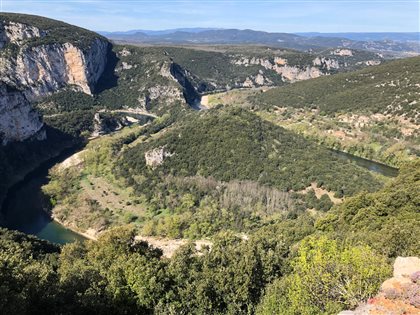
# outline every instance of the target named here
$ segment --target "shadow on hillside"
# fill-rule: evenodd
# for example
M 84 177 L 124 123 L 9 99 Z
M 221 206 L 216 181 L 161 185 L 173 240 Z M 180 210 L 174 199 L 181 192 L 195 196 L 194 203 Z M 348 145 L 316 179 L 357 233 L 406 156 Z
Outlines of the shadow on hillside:
M 118 83 L 118 77 L 116 74 L 115 69 L 119 59 L 116 54 L 113 50 L 111 45 L 110 44 L 108 49 L 107 56 L 107 63 L 103 73 L 97 83 L 95 89 L 95 94 L 99 94 L 105 90 L 115 87 Z

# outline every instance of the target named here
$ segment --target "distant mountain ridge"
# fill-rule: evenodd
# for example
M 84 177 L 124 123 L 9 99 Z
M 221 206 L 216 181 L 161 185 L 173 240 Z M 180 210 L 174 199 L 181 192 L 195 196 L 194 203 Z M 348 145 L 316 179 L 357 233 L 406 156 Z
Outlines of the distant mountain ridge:
M 156 30 L 146 30 L 140 29 L 136 30 L 120 31 L 113 32 L 103 31 L 98 31 L 98 33 L 103 35 L 105 36 L 111 34 L 117 34 L 121 35 L 125 34 L 127 35 L 131 34 L 142 33 L 151 36 L 170 34 L 172 34 L 178 32 L 199 33 L 204 31 L 219 30 L 223 30 L 220 28 L 203 28 L 197 27 L 199 28 L 178 28 L 174 29 Z
M 420 54 L 420 33 L 318 33 L 314 32 L 310 33 L 274 33 L 247 29 L 243 30 L 237 29 L 188 28 L 181 28 L 179 29 L 157 31 L 137 30 L 122 32 L 99 32 L 113 40 L 138 43 L 163 44 L 255 44 L 266 45 L 276 47 L 289 48 L 301 50 L 313 50 L 324 49 L 328 47 L 342 47 L 388 53 L 400 53 Z
M 298 32 L 297 35 L 308 37 L 318 37 L 316 36 L 325 37 L 329 37 L 344 38 L 352 40 L 361 41 L 381 41 L 385 40 L 400 41 L 420 41 L 420 32 L 356 32 L 334 33 L 307 32 Z

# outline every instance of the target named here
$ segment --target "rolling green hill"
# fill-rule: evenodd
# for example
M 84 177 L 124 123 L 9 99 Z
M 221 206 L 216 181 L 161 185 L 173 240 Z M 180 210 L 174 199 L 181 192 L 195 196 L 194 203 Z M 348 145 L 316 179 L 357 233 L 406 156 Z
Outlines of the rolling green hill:
M 229 104 L 235 104 L 235 99 L 242 99 L 241 103 L 257 112 L 266 119 L 332 148 L 346 151 L 350 153 L 396 166 L 400 165 L 405 161 L 412 160 L 419 156 L 420 104 L 420 61 L 419 56 L 400 60 L 390 61 L 380 65 L 353 72 L 323 77 L 269 90 L 263 93 L 250 93 L 249 98 L 245 95 L 224 95 L 210 99 L 210 103 L 219 102 Z
M 420 91 L 419 87 L 420 81 L 420 56 L 401 60 L 391 61 L 381 65 L 364 69 L 359 71 L 323 77 L 308 81 L 300 82 L 284 87 L 270 90 L 256 97 L 253 101 L 255 105 L 265 108 L 270 107 L 287 107 L 319 109 L 321 113 L 332 115 L 340 113 L 352 113 L 373 114 L 377 113 L 404 116 L 414 123 L 420 124 Z
M 126 151 L 121 161 L 121 171 L 133 170 L 133 174 L 137 173 L 154 175 L 162 172 L 166 175 L 181 176 L 194 176 L 213 177 L 221 181 L 240 180 L 252 180 L 264 185 L 274 186 L 287 191 L 292 189 L 296 191 L 309 186 L 312 181 L 316 181 L 320 186 L 324 185 L 328 189 L 347 195 L 363 189 L 369 189 L 369 184 L 363 187 L 363 182 L 367 183 L 373 179 L 368 173 L 350 164 L 338 162 L 329 152 L 293 133 L 265 121 L 250 112 L 239 109 L 214 110 L 188 116 L 160 137 Z M 144 158 L 144 152 L 159 147 L 163 147 L 174 156 L 167 158 L 162 165 L 153 170 L 146 166 Z M 351 187 L 345 183 L 352 176 L 360 176 L 359 187 Z M 343 177 L 334 179 L 332 173 L 341 173 Z
M 64 170 L 54 169 L 51 173 L 52 181 L 44 189 L 56 206 L 52 210 L 53 215 L 61 221 L 69 222 L 82 231 L 92 228 L 102 230 L 132 221 L 146 235 L 195 238 L 210 236 L 223 229 L 230 229 L 240 232 L 251 231 L 275 218 L 295 217 L 309 208 L 327 212 L 340 197 L 353 195 L 362 191 L 373 191 L 381 187 L 382 181 L 366 170 L 339 158 L 330 151 L 302 137 L 266 121 L 245 109 L 217 109 L 183 114 L 174 120 L 168 114 L 166 119 L 158 119 L 147 127 L 127 129 L 124 133 L 92 142 L 82 157 L 84 166 Z M 319 190 L 320 195 L 315 195 L 314 190 Z

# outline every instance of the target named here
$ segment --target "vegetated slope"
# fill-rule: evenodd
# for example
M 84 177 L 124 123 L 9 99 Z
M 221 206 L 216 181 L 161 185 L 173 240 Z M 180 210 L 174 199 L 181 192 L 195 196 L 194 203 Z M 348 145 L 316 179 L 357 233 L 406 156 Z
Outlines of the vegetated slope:
M 355 197 L 349 198 L 316 224 L 318 229 L 332 234 L 338 238 L 342 237 L 353 242 L 364 242 L 377 250 L 391 257 L 399 255 L 409 256 L 411 255 L 420 256 L 420 201 L 419 197 L 420 185 L 420 159 L 401 167 L 399 176 L 377 192 L 371 193 L 363 193 Z
M 267 119 L 334 149 L 343 150 L 356 155 L 375 160 L 398 167 L 406 161 L 412 160 L 419 156 L 420 104 L 420 57 L 415 57 L 388 62 L 384 64 L 363 69 L 359 71 L 328 76 L 303 82 L 297 82 L 288 86 L 272 89 L 263 93 L 255 93 L 247 98 L 247 104 Z
M 330 151 L 316 145 L 293 133 L 265 121 L 250 112 L 241 109 L 225 110 L 215 109 L 185 117 L 159 135 L 124 151 L 114 164 L 117 176 L 134 189 L 135 193 L 143 198 L 156 215 L 164 209 L 179 211 L 178 219 L 185 223 L 178 227 L 182 236 L 183 225 L 189 231 L 192 222 L 209 224 L 217 230 L 224 226 L 239 230 L 247 230 L 262 223 L 265 219 L 289 213 L 298 213 L 310 207 L 327 210 L 331 207 L 331 200 L 326 196 L 320 201 L 328 203 L 324 206 L 315 197 L 311 204 L 311 194 L 305 195 L 293 193 L 305 189 L 314 183 L 341 196 L 347 196 L 363 190 L 370 191 L 377 189 L 380 185 L 371 173 L 352 164 L 337 160 Z M 211 218 L 208 213 L 218 212 L 217 208 L 223 208 L 227 210 L 225 219 L 221 221 L 205 222 Z M 200 228 L 195 233 L 207 235 L 212 229 L 207 231 Z M 161 161 L 155 162 L 152 157 L 156 153 L 162 157 Z M 187 207 L 185 202 L 191 197 L 191 205 Z M 148 233 L 159 234 L 153 227 Z M 195 218 L 195 214 L 202 213 L 201 218 Z M 205 207 L 211 204 L 216 207 Z
M 213 177 L 219 180 L 228 181 L 235 179 L 244 180 L 253 180 L 265 185 L 275 186 L 285 190 L 299 190 L 309 186 L 311 182 L 315 181 L 329 190 L 335 191 L 342 195 L 348 195 L 364 189 L 369 190 L 370 182 L 375 182 L 369 173 L 350 164 L 337 161 L 330 152 L 313 144 L 303 138 L 263 120 L 254 114 L 241 109 L 221 110 L 215 109 L 199 114 L 190 116 L 157 139 L 124 152 L 122 160 L 122 169 L 128 170 L 134 167 L 135 172 L 139 174 L 157 174 L 161 172 L 177 176 L 191 176 L 198 175 L 206 177 Z M 163 146 L 173 156 L 166 158 L 163 163 L 154 170 L 147 167 L 143 152 Z M 358 187 L 350 185 L 349 178 L 353 178 Z
M 276 218 L 295 217 L 308 209 L 327 211 L 334 205 L 327 191 L 339 197 L 352 195 L 361 191 L 373 191 L 381 186 L 381 182 L 368 171 L 338 158 L 332 152 L 280 127 L 274 125 L 245 110 L 237 109 L 215 109 L 206 111 L 179 115 L 175 121 L 170 114 L 158 119 L 142 129 L 129 129 L 119 135 L 93 141 L 82 156 L 83 162 L 75 167 L 63 170 L 57 169 L 51 172 L 51 182 L 43 188 L 56 206 L 52 210 L 53 216 L 83 231 L 90 228 L 100 231 L 129 222 L 134 223 L 143 234 L 173 237 L 198 238 L 213 235 L 219 231 L 229 229 L 241 232 L 248 232 Z
M 329 77 L 328 76 L 309 81 L 301 82 L 284 87 L 270 90 L 255 98 L 254 103 L 260 107 L 288 106 L 300 108 L 318 108 L 322 113 L 333 114 L 346 112 L 357 113 L 377 113 L 403 116 L 419 125 L 420 113 L 420 56 L 388 62 L 381 65 L 367 68 L 359 71 L 341 74 Z
M 342 56 L 335 49 L 312 54 L 289 50 L 264 47 L 223 46 L 195 47 L 152 47 L 114 46 L 113 51 L 115 55 L 110 61 L 109 67 L 99 84 L 96 94 L 90 103 L 82 99 L 77 102 L 77 97 L 67 91 L 43 100 L 39 107 L 44 113 L 51 113 L 85 108 L 91 106 L 119 109 L 123 107 L 134 108 L 138 107 L 160 113 L 166 106 L 175 102 L 198 102 L 202 93 L 238 88 L 268 85 L 276 86 L 320 76 L 365 67 L 370 64 L 382 62 L 382 58 L 373 53 L 347 50 L 351 55 Z
M 211 250 L 207 248 L 197 252 L 191 244 L 185 246 L 171 259 L 164 259 L 160 250 L 149 247 L 147 243 L 135 241 L 133 229 L 125 228 L 109 232 L 97 240 L 71 244 L 58 248 L 46 242 L 38 241 L 20 233 L 0 229 L 0 260 L 3 295 L 0 301 L 0 308 L 6 313 L 27 313 L 37 309 L 43 309 L 62 314 L 82 314 L 94 312 L 98 314 L 228 314 L 253 314 L 266 286 L 271 282 L 287 274 L 290 243 L 285 243 L 286 236 L 269 230 L 258 232 L 244 240 L 228 232 L 222 233 L 215 238 Z M 357 255 L 350 261 L 342 259 L 341 248 L 335 242 L 323 239 L 311 242 L 317 246 L 314 250 L 303 246 L 298 254 L 311 256 L 312 252 L 327 244 L 332 247 L 327 254 L 317 252 L 317 260 L 309 258 L 311 265 L 319 260 L 326 261 L 334 258 L 334 265 L 329 270 L 321 269 L 329 281 L 323 281 L 322 289 L 343 283 L 331 276 L 333 272 L 339 272 L 346 279 L 358 279 L 357 283 L 369 289 L 361 293 L 352 288 L 347 291 L 351 298 L 335 294 L 334 310 L 340 310 L 348 305 L 371 295 L 388 274 L 388 267 L 384 258 L 364 247 L 345 246 L 345 250 Z M 298 279 L 316 280 L 313 274 L 304 271 Z M 317 304 L 330 303 L 330 297 L 320 296 Z M 289 236 L 285 225 L 277 227 Z M 300 308 L 311 306 L 303 303 Z M 362 250 L 364 255 L 364 260 L 359 254 Z M 307 225 L 303 220 L 300 228 Z M 367 274 L 363 270 L 375 271 Z
M 317 313 L 336 314 L 344 309 L 353 309 L 376 294 L 381 284 L 391 274 L 390 259 L 400 255 L 418 255 L 419 218 L 418 205 L 419 166 L 417 162 L 402 169 L 399 177 L 380 191 L 353 197 L 315 223 L 313 218 L 307 213 L 294 219 L 274 220 L 243 237 L 225 231 L 213 237 L 211 250 L 205 249 L 198 250 L 189 244 L 179 249 L 171 259 L 162 258 L 160 251 L 149 247 L 144 242 L 135 242 L 135 231 L 128 228 L 116 229 L 102 235 L 98 240 L 66 245 L 60 248 L 17 232 L 0 230 L 0 260 L 3 295 L 0 301 L 0 308 L 8 313 L 23 313 L 35 308 L 54 310 L 63 314 L 86 313 L 94 311 L 98 314 L 154 313 L 161 314 L 175 313 L 196 314 L 201 313 L 228 314 L 294 314 Z M 407 300 L 411 309 L 417 310 L 419 305 L 415 296 Z
M 26 47 L 30 47 L 53 44 L 58 44 L 71 43 L 79 47 L 83 50 L 89 47 L 93 39 L 100 38 L 106 41 L 105 37 L 91 31 L 63 22 L 39 16 L 15 13 L 6 13 L 2 12 L 0 15 L 0 20 L 4 23 L 18 23 L 39 29 L 41 32 L 39 37 L 35 37 L 27 36 L 31 33 L 22 36 L 24 37 L 19 40 L 19 45 L 25 45 Z M 5 48 L 8 49 L 13 49 L 17 46 L 10 42 Z
M 331 49 L 310 53 L 293 50 L 260 46 L 240 46 L 225 45 L 221 46 L 192 46 L 185 48 L 168 47 L 166 50 L 176 63 L 195 76 L 191 79 L 199 93 L 207 93 L 216 90 L 227 90 L 232 88 L 260 86 L 276 86 L 329 74 L 352 70 L 364 67 L 370 64 L 380 63 L 384 60 L 377 54 L 365 51 L 338 49 Z

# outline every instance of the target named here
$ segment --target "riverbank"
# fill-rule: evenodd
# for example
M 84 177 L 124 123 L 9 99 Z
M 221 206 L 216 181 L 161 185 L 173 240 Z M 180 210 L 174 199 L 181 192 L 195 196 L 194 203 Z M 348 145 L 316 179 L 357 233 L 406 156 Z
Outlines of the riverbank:
M 1 225 L 7 228 L 20 231 L 28 234 L 32 234 L 55 243 L 64 244 L 76 240 L 81 240 L 81 236 L 70 231 L 53 220 L 46 210 L 48 201 L 40 188 L 49 181 L 48 174 L 50 168 L 72 155 L 77 151 L 84 147 L 84 142 L 80 141 L 61 142 L 60 150 L 50 150 L 48 155 L 44 155 L 45 158 L 29 165 L 30 167 L 25 168 L 26 172 L 22 170 L 19 177 L 16 176 L 13 185 L 9 185 L 2 202 L 1 207 L 2 220 Z
M 64 223 L 66 222 L 61 221 L 57 218 L 53 216 L 52 215 L 52 219 L 59 224 L 69 230 L 89 240 L 97 241 L 97 237 L 93 235 L 91 234 L 93 233 L 88 233 L 89 230 L 85 232 L 82 232 L 68 224 Z M 95 234 L 97 232 L 92 229 L 92 232 L 93 230 Z
M 9 178 L 9 180 L 3 183 L 2 191 L 0 191 L 0 214 L 3 213 L 3 206 L 7 196 L 10 190 L 17 186 L 21 183 L 25 181 L 28 176 L 29 178 L 34 171 L 35 173 L 37 169 L 42 168 L 44 164 L 49 164 L 51 160 L 53 160 L 57 158 L 61 155 L 68 150 L 75 150 L 80 147 L 84 146 L 85 142 L 80 140 L 71 139 L 60 142 L 60 147 L 51 149 L 52 146 L 47 141 L 44 143 L 40 141 L 39 145 L 48 147 L 48 149 L 43 152 L 44 154 L 41 159 L 37 160 L 32 160 L 28 162 L 22 167 L 17 171 L 14 172 L 13 177 Z M 1 180 L 5 180 L 4 178 Z

